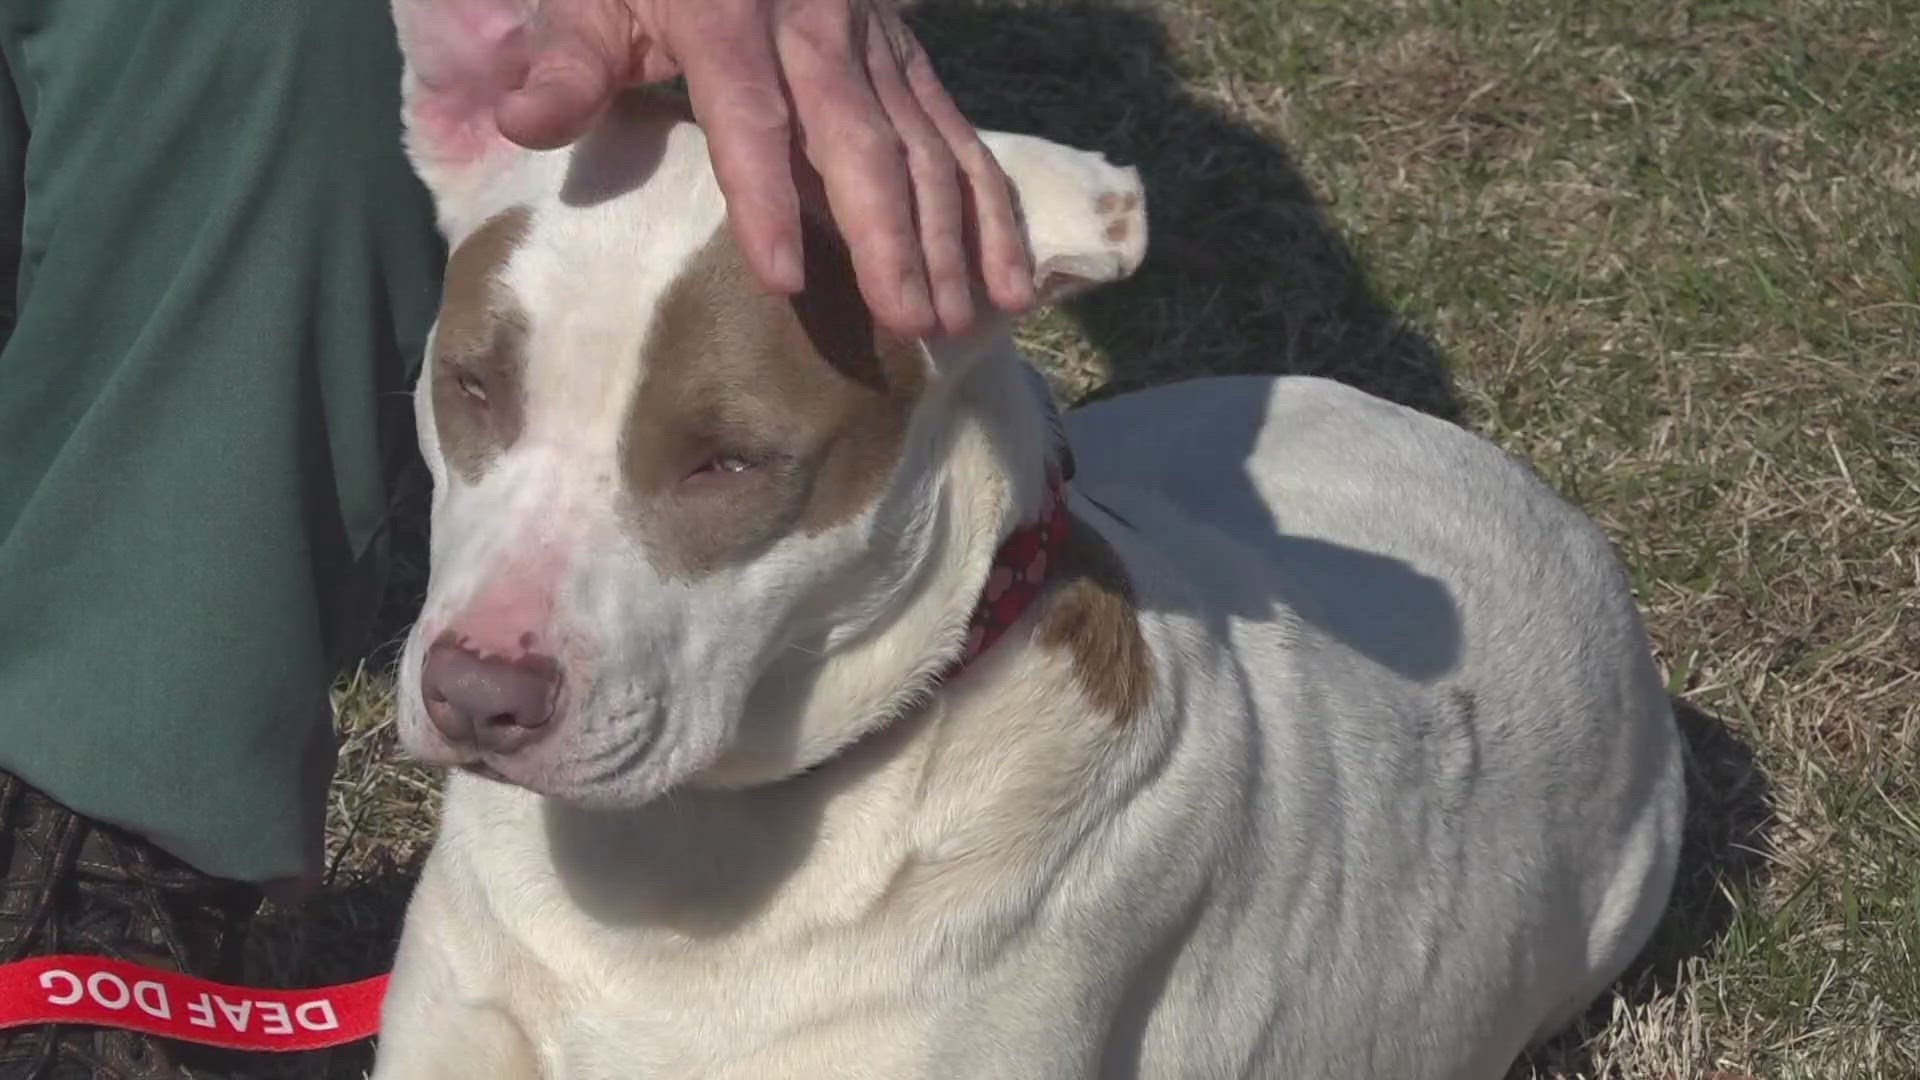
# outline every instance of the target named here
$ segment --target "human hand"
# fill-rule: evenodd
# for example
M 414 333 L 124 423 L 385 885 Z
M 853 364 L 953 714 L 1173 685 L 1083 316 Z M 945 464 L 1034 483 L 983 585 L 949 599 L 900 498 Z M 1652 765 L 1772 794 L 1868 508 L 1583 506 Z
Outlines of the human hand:
M 694 112 L 702 124 L 733 225 L 750 265 L 769 288 L 792 294 L 804 286 L 798 173 L 817 171 L 833 218 L 847 243 L 862 293 L 878 322 L 904 334 L 961 333 L 977 318 L 971 282 L 977 274 L 994 306 L 1012 311 L 1033 300 L 1032 272 L 1005 175 L 937 79 L 928 58 L 887 0 L 545 0 L 528 31 L 524 80 L 498 104 L 497 121 L 506 137 L 532 148 L 551 148 L 574 141 L 623 86 L 685 76 Z

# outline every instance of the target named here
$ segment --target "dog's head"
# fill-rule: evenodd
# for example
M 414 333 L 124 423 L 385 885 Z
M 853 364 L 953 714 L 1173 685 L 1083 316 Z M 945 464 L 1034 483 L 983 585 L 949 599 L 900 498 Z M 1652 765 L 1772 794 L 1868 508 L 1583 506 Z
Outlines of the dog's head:
M 404 651 L 399 720 L 403 744 L 424 760 L 475 766 L 547 795 L 598 806 L 636 805 L 716 766 L 741 741 L 751 698 L 771 679 L 795 680 L 794 655 L 827 664 L 835 650 L 883 631 L 940 547 L 941 432 L 953 385 L 1004 336 L 1004 324 L 958 342 L 903 339 L 878 330 L 861 301 L 839 239 L 817 219 L 807 237 L 806 291 L 790 298 L 761 289 L 734 243 L 701 129 L 673 104 L 626 98 L 574 147 L 537 153 L 510 144 L 492 123 L 494 51 L 512 47 L 531 0 L 395 0 L 407 71 L 404 94 L 408 153 L 433 195 L 451 250 L 442 304 L 415 397 L 421 446 L 435 479 L 432 573 L 424 611 Z M 1138 177 L 1098 156 L 1030 137 L 986 136 L 1018 194 L 1042 300 L 1130 274 L 1144 253 L 1145 223 Z

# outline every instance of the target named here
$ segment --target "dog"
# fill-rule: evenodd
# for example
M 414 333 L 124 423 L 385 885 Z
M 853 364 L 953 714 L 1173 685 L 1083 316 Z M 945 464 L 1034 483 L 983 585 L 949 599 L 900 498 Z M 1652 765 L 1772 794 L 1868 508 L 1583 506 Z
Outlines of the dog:
M 874 328 L 829 226 L 810 225 L 806 292 L 787 299 L 757 287 L 730 235 L 700 126 L 659 97 L 625 97 L 573 148 L 526 152 L 502 139 L 459 76 L 528 11 L 518 0 L 398 0 L 408 154 L 433 197 L 453 254 L 415 401 L 421 446 L 434 477 L 429 595 L 403 652 L 397 726 L 408 754 L 449 768 L 442 821 L 407 913 L 383 1014 L 374 1080 L 1333 1078 L 1487 1080 L 1580 1015 L 1643 950 L 1670 897 L 1683 818 L 1682 744 L 1627 580 L 1597 526 L 1495 445 L 1461 428 L 1316 377 L 1209 377 L 1119 396 L 1058 416 L 1002 317 L 958 338 L 904 340 Z M 1041 305 L 1130 276 L 1147 250 L 1147 202 L 1138 173 L 1097 153 L 1017 133 L 982 133 L 1020 201 Z

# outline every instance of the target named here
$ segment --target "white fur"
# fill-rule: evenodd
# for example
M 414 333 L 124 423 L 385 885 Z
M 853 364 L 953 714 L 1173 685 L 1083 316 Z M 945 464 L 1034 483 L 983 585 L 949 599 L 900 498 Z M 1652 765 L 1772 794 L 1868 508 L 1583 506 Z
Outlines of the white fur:
M 451 174 L 423 165 L 454 239 L 509 204 L 534 207 L 533 232 L 506 277 L 531 319 L 533 363 L 525 435 L 476 486 L 440 465 L 428 395 L 420 394 L 423 447 L 436 472 L 434 566 L 427 608 L 406 653 L 400 724 L 410 749 L 437 754 L 416 690 L 422 645 L 482 594 L 544 582 L 570 695 L 533 760 L 492 763 L 526 787 L 453 775 L 440 832 L 410 911 L 386 1005 L 376 1080 L 635 1080 L 643 1077 L 1089 1080 L 1096 1077 L 1497 1078 L 1526 1043 L 1561 1026 L 1615 978 L 1651 934 L 1672 880 L 1683 803 L 1679 740 L 1625 581 L 1599 531 L 1507 456 L 1462 430 L 1319 379 L 1210 379 L 1129 395 L 1075 413 L 1067 425 L 1081 465 L 1072 507 L 1117 549 L 1133 582 L 1154 671 L 1150 702 L 1120 722 L 1084 699 L 1066 663 L 1019 625 L 960 679 L 928 693 L 929 676 L 953 655 L 997 540 L 1036 505 L 1048 439 L 1041 389 L 999 328 L 928 348 L 930 386 L 887 494 L 849 525 L 783 542 L 751 565 L 688 582 L 655 569 L 622 522 L 613 457 L 652 305 L 723 213 L 697 128 L 603 132 L 579 151 L 487 157 Z M 1121 244 L 1106 239 L 1098 195 L 1139 192 L 1137 177 L 1094 156 L 1030 138 L 990 136 L 1022 196 L 1035 254 L 1095 283 L 1131 273 L 1145 247 L 1141 213 Z M 648 168 L 620 180 L 616 151 L 653 139 Z

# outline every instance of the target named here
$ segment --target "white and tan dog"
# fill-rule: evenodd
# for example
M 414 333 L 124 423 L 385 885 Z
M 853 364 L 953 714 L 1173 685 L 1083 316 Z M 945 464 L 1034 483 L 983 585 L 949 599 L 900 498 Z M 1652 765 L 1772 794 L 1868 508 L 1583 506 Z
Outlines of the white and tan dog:
M 376 1080 L 1326 1078 L 1497 1079 L 1528 1043 L 1565 1025 L 1629 964 L 1662 914 L 1683 817 L 1681 745 L 1626 582 L 1598 530 L 1496 447 L 1455 427 L 1319 379 L 1210 378 L 1126 396 L 1076 412 L 1064 425 L 1081 465 L 1052 516 L 1050 471 L 1067 467 L 1042 386 L 997 325 L 965 340 L 902 341 L 875 331 L 827 231 L 810 236 L 809 290 L 792 301 L 759 290 L 732 241 L 699 127 L 637 97 L 566 151 L 523 152 L 500 138 L 469 91 L 473 60 L 525 15 L 522 0 L 399 0 L 410 149 L 456 250 L 417 403 L 423 449 L 436 475 L 430 596 L 405 652 L 399 726 L 412 754 L 453 766 L 442 827 L 409 912 L 385 1013 Z M 1139 179 L 1099 156 L 1033 138 L 991 133 L 986 139 L 1016 186 L 1046 297 L 1131 274 L 1146 246 Z M 1013 620 L 985 651 L 976 610 Z

